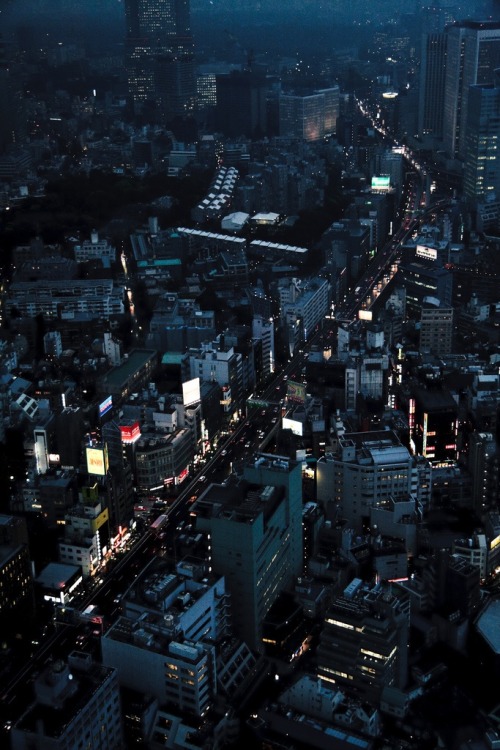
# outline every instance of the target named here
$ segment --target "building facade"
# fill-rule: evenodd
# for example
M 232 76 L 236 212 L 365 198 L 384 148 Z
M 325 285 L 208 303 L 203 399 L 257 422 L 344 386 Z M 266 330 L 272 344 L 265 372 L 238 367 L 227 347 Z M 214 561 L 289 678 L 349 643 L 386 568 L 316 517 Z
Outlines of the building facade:
M 302 500 L 301 463 L 281 457 L 260 454 L 245 466 L 243 477 L 224 485 L 211 485 L 192 506 L 192 513 L 196 518 L 196 528 L 209 533 L 211 541 L 211 565 L 214 571 L 224 574 L 233 603 L 233 618 L 235 634 L 244 640 L 254 650 L 262 651 L 261 630 L 264 618 L 281 591 L 291 586 L 302 571 Z

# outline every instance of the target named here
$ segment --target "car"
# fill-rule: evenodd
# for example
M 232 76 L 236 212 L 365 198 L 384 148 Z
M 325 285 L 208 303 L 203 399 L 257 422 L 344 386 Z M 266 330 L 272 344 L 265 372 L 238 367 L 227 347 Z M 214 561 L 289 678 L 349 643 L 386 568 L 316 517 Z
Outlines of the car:
M 221 455 L 223 456 L 227 455 L 227 451 L 228 450 L 224 449 L 221 451 Z
M 201 477 L 200 475 L 199 482 L 205 482 L 207 481 L 207 477 L 205 475 L 202 475 Z

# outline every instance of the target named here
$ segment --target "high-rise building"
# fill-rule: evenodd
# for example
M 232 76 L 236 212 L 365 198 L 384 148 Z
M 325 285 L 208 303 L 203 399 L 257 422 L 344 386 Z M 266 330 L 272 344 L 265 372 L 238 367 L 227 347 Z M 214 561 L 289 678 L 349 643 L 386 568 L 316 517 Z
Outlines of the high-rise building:
M 258 651 L 262 649 L 262 621 L 281 592 L 291 588 L 302 571 L 302 482 L 301 463 L 281 456 L 260 454 L 243 468 L 243 476 L 221 485 L 210 485 L 192 506 L 192 514 L 196 514 L 196 529 L 210 533 L 211 553 L 210 563 L 214 572 L 225 576 L 233 604 L 233 623 L 235 634 L 242 639 L 253 649 Z
M 136 111 L 140 112 L 146 104 L 156 109 L 159 119 L 169 121 L 174 118 L 187 116 L 194 111 L 196 103 L 196 84 L 193 41 L 190 25 L 190 9 L 189 0 L 125 0 L 126 26 L 126 61 L 130 91 Z
M 267 110 L 266 97 L 269 84 L 264 74 L 248 70 L 242 70 L 216 76 L 216 125 L 218 130 L 228 137 L 235 137 L 246 136 L 250 138 L 261 137 L 267 134 Z
M 444 33 L 431 33 L 424 36 L 422 44 L 419 96 L 418 132 L 421 137 L 430 136 L 441 139 L 443 130 L 443 102 L 445 83 L 446 48 L 448 36 Z
M 465 138 L 464 193 L 466 197 L 473 199 L 500 199 L 500 159 L 499 155 L 500 137 L 500 88 L 497 74 L 496 84 L 470 86 L 468 97 L 469 104 L 467 115 Z
M 483 517 L 487 510 L 498 507 L 498 503 L 500 484 L 497 443 L 493 433 L 474 431 L 469 438 L 468 467 L 472 477 L 472 502 L 473 508 L 478 518 Z
M 260 315 L 254 315 L 252 322 L 252 330 L 254 337 L 262 341 L 262 376 L 265 377 L 274 371 L 275 367 L 275 348 L 274 321 L 272 317 L 266 318 Z
M 444 147 L 449 157 L 463 159 L 465 155 L 465 139 L 470 87 L 476 85 L 491 85 L 494 81 L 494 72 L 500 65 L 500 21 L 481 22 L 469 20 L 455 23 L 446 28 L 447 41 L 446 74 L 444 96 L 443 136 Z

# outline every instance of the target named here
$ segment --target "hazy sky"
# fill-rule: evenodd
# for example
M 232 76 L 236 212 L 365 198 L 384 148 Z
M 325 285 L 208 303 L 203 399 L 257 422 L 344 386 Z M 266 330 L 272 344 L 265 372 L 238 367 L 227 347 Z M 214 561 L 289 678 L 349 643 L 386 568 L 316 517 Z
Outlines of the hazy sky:
M 347 24 L 351 24 L 356 34 L 351 37 L 342 32 L 342 38 L 346 44 L 352 44 L 356 36 L 372 24 L 377 25 L 399 15 L 415 13 L 424 0 L 304 0 L 191 0 L 192 18 L 192 29 L 199 48 L 215 46 L 227 30 L 245 45 L 249 44 L 264 48 L 270 36 L 281 35 L 281 46 L 288 42 L 291 48 L 298 43 L 302 35 L 311 37 L 315 32 L 323 37 Z M 89 48 L 98 48 L 103 44 L 122 43 L 124 38 L 124 0 L 0 0 L 0 34 L 6 35 L 22 29 L 25 39 L 36 39 L 38 34 L 44 34 L 47 44 L 63 41 L 83 42 Z M 441 5 L 454 8 L 456 19 L 496 17 L 500 20 L 500 0 L 442 0 Z

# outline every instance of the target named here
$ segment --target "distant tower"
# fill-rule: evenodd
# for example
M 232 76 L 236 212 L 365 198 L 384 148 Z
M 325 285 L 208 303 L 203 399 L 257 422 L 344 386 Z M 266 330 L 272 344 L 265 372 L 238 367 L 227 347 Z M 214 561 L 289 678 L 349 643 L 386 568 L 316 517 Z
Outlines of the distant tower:
M 126 28 L 126 62 L 130 92 L 137 113 L 147 104 L 155 108 L 159 118 L 168 121 L 174 118 L 187 116 L 194 111 L 196 102 L 196 82 L 194 60 L 194 48 L 190 25 L 190 11 L 189 0 L 125 0 Z
M 0 118 L 0 155 L 12 147 L 22 144 L 26 135 L 26 112 L 24 104 L 22 80 L 20 74 L 20 66 L 15 64 L 14 57 L 14 51 L 0 36 L 0 110 L 2 114 Z
M 259 73 L 248 70 L 242 70 L 216 76 L 216 127 L 225 135 L 229 137 L 246 136 L 250 138 L 262 137 L 268 133 L 266 94 L 269 88 L 269 84 L 265 76 Z
M 449 157 L 463 159 L 465 155 L 465 137 L 470 85 L 491 85 L 494 80 L 494 72 L 500 65 L 500 21 L 487 22 L 465 21 L 450 25 L 446 31 L 448 37 L 447 44 L 446 73 L 444 100 L 443 138 L 445 149 Z
M 422 46 L 419 99 L 418 131 L 421 138 L 429 135 L 438 138 L 442 138 L 443 124 L 443 101 L 445 85 L 445 71 L 447 35 L 443 33 L 424 34 Z

